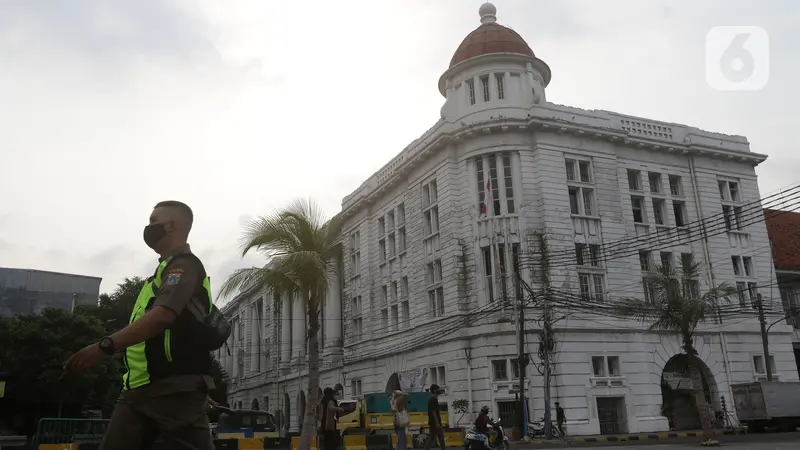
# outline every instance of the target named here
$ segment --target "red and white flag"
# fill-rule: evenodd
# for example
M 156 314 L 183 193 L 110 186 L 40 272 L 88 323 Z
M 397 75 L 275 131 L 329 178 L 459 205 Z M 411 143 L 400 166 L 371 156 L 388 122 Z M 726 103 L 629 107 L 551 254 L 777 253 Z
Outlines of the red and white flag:
M 488 179 L 486 185 L 486 190 L 484 198 L 484 202 L 480 206 L 480 215 L 487 215 L 488 205 L 493 203 L 491 184 L 491 179 Z

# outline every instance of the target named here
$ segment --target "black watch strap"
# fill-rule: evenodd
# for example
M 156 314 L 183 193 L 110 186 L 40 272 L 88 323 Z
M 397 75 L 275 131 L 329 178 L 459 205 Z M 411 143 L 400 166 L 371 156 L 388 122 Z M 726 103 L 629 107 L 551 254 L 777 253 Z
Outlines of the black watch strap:
M 113 355 L 115 351 L 114 344 L 112 338 L 108 336 L 101 338 L 98 344 L 101 350 L 108 355 Z

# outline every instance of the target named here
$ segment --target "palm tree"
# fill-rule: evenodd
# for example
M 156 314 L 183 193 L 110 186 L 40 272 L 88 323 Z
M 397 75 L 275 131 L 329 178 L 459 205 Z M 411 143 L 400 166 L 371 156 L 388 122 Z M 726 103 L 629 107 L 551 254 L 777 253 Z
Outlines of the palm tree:
M 304 301 L 307 307 L 308 383 L 305 412 L 299 445 L 299 450 L 309 450 L 316 430 L 316 408 L 319 386 L 319 357 L 318 334 L 320 327 L 319 317 L 330 275 L 336 272 L 333 261 L 341 255 L 339 240 L 342 228 L 342 220 L 337 216 L 328 220 L 319 206 L 310 199 L 298 199 L 272 213 L 253 220 L 246 228 L 241 244 L 243 256 L 253 249 L 266 256 L 270 263 L 263 267 L 255 267 L 236 270 L 224 283 L 219 294 L 228 296 L 237 292 L 245 286 L 261 288 L 291 296 L 296 301 Z
M 692 381 L 693 392 L 704 435 L 708 441 L 713 437 L 712 423 L 702 384 L 700 359 L 694 344 L 694 334 L 698 325 L 714 317 L 718 310 L 720 302 L 728 302 L 737 293 L 736 289 L 723 283 L 700 295 L 698 280 L 702 264 L 695 263 L 693 254 L 690 258 L 682 258 L 681 267 L 676 270 L 671 267 L 658 266 L 644 278 L 644 283 L 650 299 L 624 298 L 613 308 L 618 315 L 649 324 L 649 329 L 661 332 L 677 333 L 681 339 L 681 347 L 687 358 L 690 377 Z

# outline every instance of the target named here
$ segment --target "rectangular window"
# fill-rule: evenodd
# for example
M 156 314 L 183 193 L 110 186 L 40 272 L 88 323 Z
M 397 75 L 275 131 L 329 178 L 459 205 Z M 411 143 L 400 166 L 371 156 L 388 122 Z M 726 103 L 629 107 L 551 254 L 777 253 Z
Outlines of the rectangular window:
M 694 264 L 694 257 L 692 253 L 681 253 L 681 267 L 684 268 L 692 267 Z
M 390 210 L 387 214 L 386 219 L 386 223 L 387 229 L 392 232 L 395 228 L 395 219 L 394 212 Z
M 390 321 L 392 331 L 396 331 L 400 328 L 398 328 L 399 316 L 398 306 L 394 304 L 391 308 L 391 312 Z
M 500 201 L 500 194 L 498 176 L 498 171 L 496 158 L 493 154 L 488 160 L 489 172 L 489 181 L 488 190 L 491 196 L 491 205 L 494 216 L 500 215 L 501 202 Z
M 469 104 L 471 105 L 475 105 L 476 101 L 476 95 L 475 91 L 474 80 L 470 79 L 465 81 L 466 86 L 468 91 L 468 96 Z
M 668 179 L 670 187 L 670 192 L 672 196 L 683 197 L 683 192 L 682 177 L 675 175 L 669 175 Z
M 732 182 L 728 182 L 730 201 L 735 202 L 739 202 L 741 201 L 739 189 L 739 183 L 731 181 Z
M 404 203 L 400 203 L 397 207 L 397 225 L 400 226 L 404 224 L 405 222 L 405 210 Z
M 511 370 L 511 376 L 513 380 L 518 380 L 520 374 L 518 360 L 514 359 L 510 359 L 509 362 L 509 366 Z
M 397 236 L 398 252 L 401 253 L 405 252 L 407 247 L 406 238 L 406 231 L 405 227 L 402 227 L 398 228 Z
M 490 99 L 489 77 L 484 75 L 484 77 L 480 77 L 481 84 L 483 89 L 483 98 L 484 102 L 488 102 L 491 100 Z
M 677 201 L 673 201 L 673 210 L 675 222 L 675 227 L 684 227 L 687 225 L 686 216 L 686 207 L 684 202 Z
M 579 165 L 580 181 L 584 183 L 591 183 L 592 181 L 591 166 L 589 162 L 585 161 L 579 161 Z
M 575 166 L 575 161 L 573 160 L 566 160 L 565 163 L 566 173 L 566 177 L 567 181 L 576 181 Z
M 401 278 L 400 285 L 401 297 L 404 298 L 408 297 L 409 293 L 409 288 L 408 277 L 405 276 Z
M 389 320 L 388 309 L 384 307 L 381 311 L 381 324 L 383 331 L 388 331 L 389 327 Z
M 494 301 L 494 287 L 493 270 L 492 259 L 491 246 L 487 246 L 482 248 L 483 261 L 484 269 L 484 275 L 487 288 L 487 299 L 490 303 Z
M 392 281 L 391 286 L 391 291 L 390 293 L 391 297 L 391 302 L 393 303 L 397 302 L 397 301 L 399 297 L 399 285 L 397 281 Z
M 504 74 L 496 74 L 495 76 L 497 87 L 498 95 L 498 99 L 504 99 Z
M 753 355 L 754 372 L 758 375 L 766 375 L 766 367 L 764 363 L 764 359 L 763 355 Z M 774 355 L 769 355 L 770 370 L 773 374 L 777 373 Z
M 388 304 L 388 288 L 386 285 L 382 285 L 384 286 L 381 286 L 381 304 L 383 305 Z
M 445 366 L 437 366 L 430 368 L 429 373 L 431 377 L 430 384 L 436 384 L 440 386 L 445 386 L 447 383 Z
M 640 269 L 644 272 L 649 272 L 651 269 L 651 253 L 648 251 L 643 251 L 639 251 Z
M 380 241 L 379 239 L 379 261 L 382 263 L 386 261 L 387 259 L 387 254 L 386 241 L 385 239 L 381 239 Z
M 509 377 L 507 365 L 507 360 L 504 359 L 500 360 L 492 360 L 493 377 L 494 381 L 508 381 Z
M 568 190 L 571 214 L 590 216 L 595 216 L 596 212 L 594 206 L 594 193 L 593 189 L 582 187 L 569 187 Z
M 629 190 L 634 191 L 642 191 L 641 180 L 641 173 L 639 170 L 627 169 L 628 182 L 629 186 Z
M 619 356 L 592 356 L 592 369 L 594 377 L 620 377 L 621 373 L 620 360 Z
M 442 270 L 441 259 L 437 259 L 427 264 L 427 280 L 429 285 L 438 283 L 442 281 Z
M 443 291 L 443 287 L 439 287 L 429 291 L 429 301 L 432 317 L 443 317 L 445 312 L 444 303 Z
M 644 199 L 640 197 L 631 197 L 631 202 L 634 222 L 642 224 L 645 223 L 644 203 Z
M 731 258 L 733 270 L 735 276 L 741 276 L 741 270 L 740 257 L 736 256 L 732 256 Z
M 649 182 L 650 192 L 655 193 L 662 193 L 662 183 L 661 174 L 657 173 L 649 172 L 648 177 Z
M 673 256 L 671 252 L 661 252 L 660 255 L 661 267 L 665 270 L 670 272 L 673 268 Z
M 754 275 L 753 267 L 752 262 L 752 257 L 746 256 L 742 258 L 744 271 L 744 275 L 747 277 L 753 277 Z
M 386 232 L 385 219 L 382 217 L 378 219 L 378 235 L 381 236 L 385 235 Z
M 363 324 L 362 319 L 363 318 L 360 317 L 352 319 L 353 331 L 353 337 L 355 341 L 358 341 L 362 339 Z
M 605 300 L 605 288 L 604 277 L 602 274 L 598 274 L 578 273 L 581 296 L 581 299 L 585 301 L 595 301 L 601 303 Z
M 662 199 L 658 199 L 654 198 L 652 200 L 655 223 L 657 225 L 666 225 L 665 218 L 665 201 Z
M 426 184 L 422 187 L 422 194 L 423 206 L 428 206 L 438 201 L 438 192 L 436 180 L 432 180 Z
M 362 394 L 362 384 L 360 379 L 354 379 L 352 380 L 351 381 L 351 396 L 355 398 L 356 397 L 360 397 Z
M 388 245 L 388 257 L 393 259 L 396 255 L 396 234 L 392 233 L 388 235 L 387 247 Z
M 425 228 L 426 236 L 429 236 L 439 231 L 439 225 L 438 206 L 434 206 L 424 212 Z
M 747 285 L 748 291 L 751 301 L 757 299 L 758 297 L 758 284 L 754 282 L 748 282 Z
M 503 162 L 503 170 L 505 190 L 506 204 L 507 209 L 506 213 L 511 214 L 515 214 L 515 209 L 514 194 L 512 173 L 511 164 L 511 157 L 506 153 L 502 158 Z
M 404 301 L 402 302 L 401 303 L 401 308 L 402 320 L 401 325 L 404 327 L 408 327 L 410 322 L 410 314 L 409 303 L 408 301 Z

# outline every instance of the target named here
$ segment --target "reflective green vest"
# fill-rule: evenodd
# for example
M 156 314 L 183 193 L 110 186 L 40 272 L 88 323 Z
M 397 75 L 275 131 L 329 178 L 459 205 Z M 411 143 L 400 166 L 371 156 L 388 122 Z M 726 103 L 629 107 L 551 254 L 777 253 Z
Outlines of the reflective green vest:
M 123 380 L 123 389 L 128 390 L 144 386 L 157 379 L 172 375 L 201 373 L 205 371 L 206 359 L 210 359 L 209 352 L 187 350 L 186 354 L 174 354 L 176 334 L 180 332 L 184 335 L 188 335 L 192 332 L 186 325 L 196 320 L 187 306 L 184 311 L 176 320 L 171 327 L 155 337 L 127 348 L 123 354 L 123 359 L 126 370 Z M 162 275 L 164 270 L 175 257 L 168 257 L 160 263 L 154 275 L 147 280 L 139 293 L 130 317 L 129 324 L 139 319 L 152 307 L 162 283 Z M 209 310 L 204 313 L 207 314 L 213 304 L 209 277 L 205 276 L 203 280 L 203 287 L 209 303 Z M 190 335 L 187 341 L 192 341 Z

